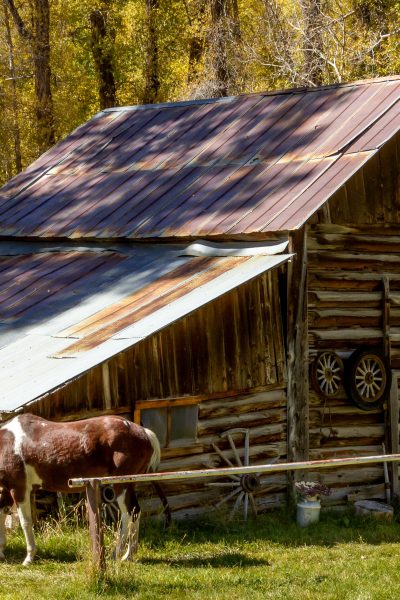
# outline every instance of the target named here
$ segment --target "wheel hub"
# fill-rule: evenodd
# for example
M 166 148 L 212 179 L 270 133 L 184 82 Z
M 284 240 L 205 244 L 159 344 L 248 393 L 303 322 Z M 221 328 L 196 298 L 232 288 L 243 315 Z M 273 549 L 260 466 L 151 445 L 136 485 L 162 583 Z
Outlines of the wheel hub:
M 259 476 L 256 474 L 245 474 L 241 476 L 240 481 L 241 486 L 244 491 L 250 493 L 254 492 L 259 488 L 261 484 Z
M 374 381 L 374 376 L 372 372 L 370 371 L 368 371 L 365 376 L 365 382 L 368 384 L 372 384 Z

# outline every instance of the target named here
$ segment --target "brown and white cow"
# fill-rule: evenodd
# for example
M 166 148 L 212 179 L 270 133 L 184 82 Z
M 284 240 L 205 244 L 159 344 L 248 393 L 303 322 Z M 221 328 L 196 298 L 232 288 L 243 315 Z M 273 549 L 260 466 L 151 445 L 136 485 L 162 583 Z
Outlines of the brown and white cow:
M 0 427 L 0 521 L 0 560 L 4 559 L 6 509 L 15 502 L 27 545 L 27 554 L 23 564 L 28 565 L 33 561 L 36 551 L 32 522 L 31 503 L 32 490 L 39 488 L 49 491 L 69 492 L 68 479 L 80 477 L 98 477 L 135 474 L 156 470 L 160 460 L 160 446 L 156 435 L 151 431 L 118 416 L 102 416 L 73 422 L 55 423 L 31 414 L 23 414 L 13 418 Z M 121 553 L 128 539 L 128 548 L 122 560 L 130 557 L 132 548 L 130 532 L 134 509 L 138 506 L 132 483 L 114 486 L 121 515 L 121 532 L 117 554 Z

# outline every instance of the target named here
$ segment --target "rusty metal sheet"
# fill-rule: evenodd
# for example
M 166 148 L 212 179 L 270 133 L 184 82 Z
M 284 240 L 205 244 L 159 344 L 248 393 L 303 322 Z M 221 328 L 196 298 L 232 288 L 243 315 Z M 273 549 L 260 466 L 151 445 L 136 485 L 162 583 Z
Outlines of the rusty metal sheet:
M 58 333 L 56 337 L 65 337 L 82 339 L 111 325 L 113 326 L 114 333 L 120 329 L 119 325 L 123 319 L 128 318 L 130 323 L 131 316 L 156 301 L 175 290 L 185 285 L 185 290 L 188 281 L 205 269 L 207 269 L 215 263 L 215 259 L 209 258 L 203 259 L 191 259 L 185 262 L 184 264 L 172 269 L 165 274 L 158 277 L 137 291 L 124 297 L 117 302 L 96 313 L 92 316 Z
M 266 225 L 262 223 L 260 226 L 263 231 L 274 231 L 283 227 L 288 230 L 299 228 L 299 223 L 303 223 L 307 221 L 310 216 L 323 205 L 327 197 L 330 197 L 346 181 L 371 158 L 375 151 L 371 151 L 355 154 L 351 154 L 345 155 L 333 162 L 331 168 L 321 177 L 314 182 L 305 190 L 301 196 L 301 202 L 293 202 L 294 206 L 289 210 L 278 215 Z
M 315 161 L 378 148 L 400 128 L 400 78 L 388 78 L 322 88 L 240 96 L 222 101 L 212 100 L 107 110 L 69 136 L 23 173 L 17 176 L 0 191 L 0 235 L 46 238 L 134 239 L 195 237 L 201 235 L 237 236 L 270 231 L 272 223 L 299 227 L 303 222 L 294 223 L 294 215 L 309 214 L 310 202 L 302 192 L 304 181 L 307 187 L 317 182 L 331 179 L 330 167 L 320 172 Z M 307 203 L 307 209 L 302 211 L 301 202 Z
M 335 134 L 331 140 L 327 143 L 322 145 L 321 150 L 325 155 L 335 153 L 339 151 L 345 150 L 348 145 L 370 128 L 375 121 L 382 117 L 388 108 L 399 101 L 399 86 L 398 82 L 389 81 L 385 86 L 374 85 L 366 86 L 364 91 L 358 98 L 340 118 L 336 123 Z
M 218 244 L 175 245 L 151 244 L 116 244 L 103 249 L 96 243 L 76 247 L 69 242 L 53 244 L 50 252 L 48 245 L 35 242 L 0 242 L 1 303 L 0 322 L 0 410 L 13 410 L 43 395 L 139 342 L 146 337 L 247 281 L 287 261 L 291 256 L 280 253 L 286 244 L 241 246 Z M 205 251 L 207 256 L 195 256 Z
M 356 153 L 379 148 L 399 131 L 400 127 L 400 103 L 396 103 L 386 111 L 386 113 L 352 144 L 347 148 L 346 153 Z
M 216 258 L 212 259 L 194 258 L 190 259 L 190 265 L 192 272 L 191 276 L 186 275 L 183 280 L 174 281 L 174 277 L 170 278 L 168 283 L 164 284 L 164 277 L 141 290 L 142 302 L 129 302 L 130 309 L 114 317 L 114 310 L 119 307 L 111 305 L 107 314 L 97 321 L 97 327 L 90 332 L 86 332 L 84 327 L 82 328 L 83 334 L 82 338 L 58 354 L 59 357 L 73 355 L 77 353 L 88 351 L 106 341 L 114 335 L 126 328 L 153 314 L 158 310 L 171 304 L 193 290 L 213 281 L 219 276 L 252 259 L 248 257 L 237 257 L 233 258 Z M 162 289 L 158 292 L 158 286 Z
M 229 232 L 234 234 L 240 231 L 264 231 L 272 220 L 282 214 L 288 215 L 296 201 L 302 194 L 315 180 L 322 179 L 325 173 L 329 172 L 329 168 L 335 160 L 334 156 L 324 159 L 317 159 L 298 164 L 296 169 L 292 167 L 297 163 L 290 163 L 291 169 L 287 177 L 287 170 L 282 171 L 276 181 L 274 188 L 270 190 L 267 201 L 264 200 L 265 196 L 261 189 L 252 200 L 251 206 L 239 217 L 232 227 L 229 222 Z

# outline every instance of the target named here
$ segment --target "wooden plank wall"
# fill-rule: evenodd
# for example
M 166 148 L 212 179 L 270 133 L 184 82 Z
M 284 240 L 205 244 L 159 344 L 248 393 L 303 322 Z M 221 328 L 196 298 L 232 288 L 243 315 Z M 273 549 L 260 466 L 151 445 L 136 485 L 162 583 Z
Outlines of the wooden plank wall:
M 199 405 L 198 436 L 195 444 L 186 447 L 163 449 L 161 470 L 173 470 L 211 468 L 227 466 L 214 450 L 212 444 L 217 445 L 223 453 L 232 463 L 236 464 L 235 458 L 227 440 L 220 437 L 222 432 L 237 427 L 250 429 L 250 464 L 262 464 L 274 459 L 286 460 L 286 389 L 275 384 L 262 391 L 225 398 L 203 400 Z M 163 484 L 172 509 L 177 517 L 191 516 L 204 511 L 205 506 L 213 506 L 228 491 L 209 486 L 203 481 L 193 479 L 190 483 L 180 482 Z M 284 505 L 286 501 L 286 473 L 264 476 L 262 487 L 256 499 L 259 510 Z M 243 459 L 243 436 L 239 434 L 233 436 L 236 445 Z
M 326 224 L 310 226 L 308 233 L 309 281 L 309 330 L 310 364 L 319 351 L 330 350 L 337 352 L 344 358 L 360 346 L 383 348 L 384 312 L 384 277 L 388 276 L 390 305 L 389 328 L 392 363 L 392 368 L 399 368 L 400 361 L 400 226 L 390 226 L 363 225 L 351 227 Z M 318 396 L 314 390 L 310 388 L 310 459 L 355 455 L 380 454 L 385 437 L 385 415 L 383 410 L 366 412 L 354 406 L 343 390 L 336 398 L 327 400 Z M 326 471 L 322 476 L 324 482 L 335 489 L 327 503 L 344 503 L 348 499 L 374 497 L 384 498 L 383 466 L 370 466 Z
M 81 377 L 29 406 L 27 410 L 38 413 L 47 418 L 68 420 L 106 413 L 118 413 L 133 418 L 136 402 L 142 407 L 153 408 L 160 401 L 197 403 L 199 407 L 196 442 L 163 450 L 162 469 L 193 469 L 223 465 L 213 447 L 216 443 L 232 461 L 233 455 L 225 440 L 219 438 L 222 432 L 235 427 L 249 428 L 251 432 L 250 464 L 260 464 L 269 459 L 286 458 L 286 362 L 278 283 L 278 270 L 273 270 L 232 291 L 92 370 Z M 180 515 L 197 513 L 221 491 L 199 482 L 180 483 L 165 485 L 172 508 Z M 284 504 L 286 496 L 286 474 L 270 476 L 259 497 L 259 505 L 265 507 Z M 235 440 L 241 448 L 243 441 L 240 436 Z

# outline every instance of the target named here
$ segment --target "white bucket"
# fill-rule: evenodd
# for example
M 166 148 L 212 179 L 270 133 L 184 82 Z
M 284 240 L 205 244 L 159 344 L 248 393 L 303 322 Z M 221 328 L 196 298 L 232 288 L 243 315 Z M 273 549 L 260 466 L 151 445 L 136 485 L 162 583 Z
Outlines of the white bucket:
M 319 521 L 321 506 L 320 501 L 299 501 L 297 504 L 297 508 L 296 521 L 299 526 L 305 527 L 311 524 Z

